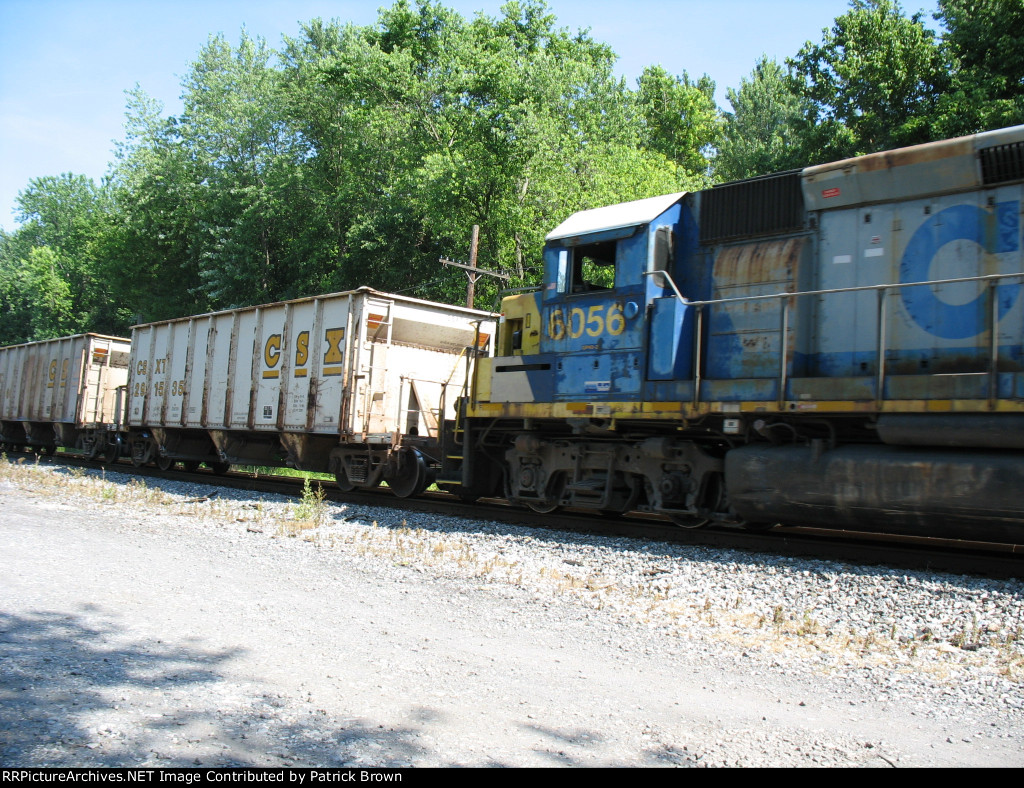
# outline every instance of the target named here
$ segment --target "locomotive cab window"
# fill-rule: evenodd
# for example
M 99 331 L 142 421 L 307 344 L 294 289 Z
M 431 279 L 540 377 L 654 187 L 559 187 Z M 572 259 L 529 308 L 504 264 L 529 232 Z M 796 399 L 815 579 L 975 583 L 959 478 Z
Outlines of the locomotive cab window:
M 612 289 L 615 285 L 615 268 L 617 243 L 613 241 L 605 241 L 559 250 L 558 267 L 558 293 L 580 294 Z

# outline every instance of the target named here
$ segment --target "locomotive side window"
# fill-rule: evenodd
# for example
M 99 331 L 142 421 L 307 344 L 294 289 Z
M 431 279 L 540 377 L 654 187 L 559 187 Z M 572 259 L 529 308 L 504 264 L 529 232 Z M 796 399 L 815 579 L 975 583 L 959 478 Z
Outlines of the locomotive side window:
M 616 241 L 605 241 L 562 250 L 559 251 L 557 288 L 558 292 L 577 294 L 612 289 L 615 285 Z

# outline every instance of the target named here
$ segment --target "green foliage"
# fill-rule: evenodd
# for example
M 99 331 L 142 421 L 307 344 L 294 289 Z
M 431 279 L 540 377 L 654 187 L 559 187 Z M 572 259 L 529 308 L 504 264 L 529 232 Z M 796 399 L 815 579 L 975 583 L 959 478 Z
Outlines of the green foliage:
M 919 14 L 907 19 L 896 0 L 852 0 L 850 10 L 836 19 L 831 30 L 824 30 L 821 44 L 807 42 L 794 58 L 787 60 L 808 102 L 804 138 L 809 144 L 808 149 L 817 152 L 817 161 L 826 161 L 931 140 L 930 118 L 936 101 L 936 87 L 943 73 L 935 34 L 924 27 Z
M 80 175 L 66 174 L 33 179 L 18 196 L 18 215 L 22 225 L 16 233 L 3 235 L 0 241 L 0 342 L 12 343 L 89 331 L 109 332 L 118 326 L 118 317 L 111 298 L 109 284 L 103 275 L 97 257 L 97 239 L 101 236 L 111 208 L 107 189 Z
M 742 78 L 739 90 L 727 89 L 727 96 L 733 111 L 725 114 L 723 134 L 715 162 L 715 174 L 722 180 L 741 179 L 801 167 L 814 156 L 803 147 L 801 132 L 806 106 L 799 94 L 799 86 L 777 62 L 762 55 L 749 78 Z
M 709 155 L 719 140 L 721 132 L 720 115 L 714 100 L 715 83 L 706 74 L 694 83 L 685 72 L 679 77 L 672 77 L 660 66 L 646 68 L 638 81 L 637 101 L 642 118 L 641 141 L 646 148 L 657 152 L 675 163 L 696 182 L 706 181 L 710 168 Z
M 544 231 L 575 209 L 672 190 L 678 183 L 677 168 L 662 155 L 638 151 L 639 118 L 632 95 L 612 73 L 614 56 L 605 45 L 558 28 L 542 2 L 508 3 L 498 19 L 479 14 L 471 23 L 436 3 L 398 4 L 381 12 L 378 24 L 370 29 L 311 23 L 300 38 L 286 40 L 284 79 L 289 85 L 296 126 L 307 149 L 304 159 L 305 181 L 321 199 L 309 217 L 320 225 L 314 233 L 334 262 L 332 284 L 339 289 L 365 284 L 453 301 L 461 300 L 465 285 L 461 272 L 440 270 L 437 260 L 442 255 L 466 259 L 471 225 L 480 225 L 480 264 L 512 273 L 515 285 L 535 281 Z M 480 282 L 480 303 L 486 303 L 494 283 Z M 619 163 L 631 160 L 641 166 L 626 169 Z
M 295 519 L 304 523 L 308 523 L 314 527 L 320 526 L 328 513 L 328 506 L 326 502 L 326 495 L 322 484 L 318 483 L 315 489 L 311 485 L 310 478 L 306 477 L 303 482 L 303 487 L 300 501 L 295 510 Z
M 949 68 L 949 81 L 939 99 L 935 132 L 941 136 L 953 136 L 1024 123 L 1024 3 L 1019 0 L 940 0 L 936 18 L 942 21 L 947 30 L 942 42 L 942 49 Z

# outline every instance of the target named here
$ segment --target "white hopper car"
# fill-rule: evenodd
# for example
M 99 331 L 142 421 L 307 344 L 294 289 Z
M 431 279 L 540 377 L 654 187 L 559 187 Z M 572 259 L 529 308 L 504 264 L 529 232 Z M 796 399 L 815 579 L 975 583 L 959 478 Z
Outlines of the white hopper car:
M 63 338 L 33 342 L 0 348 L 0 443 L 5 450 L 16 450 L 26 446 L 52 455 L 58 445 L 75 448 L 95 457 L 108 446 L 117 446 L 108 436 L 116 434 L 120 401 L 128 376 L 130 342 L 126 339 L 95 334 L 83 334 Z
M 433 481 L 433 471 L 441 462 L 441 436 L 445 419 L 454 419 L 457 396 L 464 392 L 471 358 L 488 350 L 496 318 L 490 313 L 382 293 L 365 287 L 358 290 L 134 326 L 124 426 L 125 450 L 138 466 L 153 461 L 165 467 L 179 460 L 189 466 L 204 462 L 222 473 L 231 464 L 283 466 L 334 473 L 342 489 L 377 486 L 383 480 L 401 497 L 418 493 Z
M 30 446 L 50 452 L 60 445 L 111 461 L 125 454 L 138 466 L 153 462 L 166 469 L 178 461 L 193 469 L 204 463 L 222 474 L 233 464 L 291 467 L 334 474 L 342 490 L 386 484 L 400 497 L 415 495 L 431 483 L 443 459 L 444 423 L 455 420 L 457 400 L 467 392 L 467 373 L 476 355 L 488 353 L 497 322 L 492 313 L 387 294 L 366 287 L 351 291 L 133 326 L 131 341 L 91 334 L 0 348 L 0 438 L 7 448 Z

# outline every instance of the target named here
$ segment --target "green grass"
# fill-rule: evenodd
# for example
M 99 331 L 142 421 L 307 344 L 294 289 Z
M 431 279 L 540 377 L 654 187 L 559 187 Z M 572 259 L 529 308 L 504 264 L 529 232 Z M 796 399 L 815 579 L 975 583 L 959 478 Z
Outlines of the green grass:
M 245 465 L 232 465 L 233 469 L 242 473 L 250 473 L 257 477 L 264 476 L 279 476 L 309 479 L 316 481 L 334 481 L 333 475 L 319 472 L 305 471 L 287 467 L 276 467 Z

